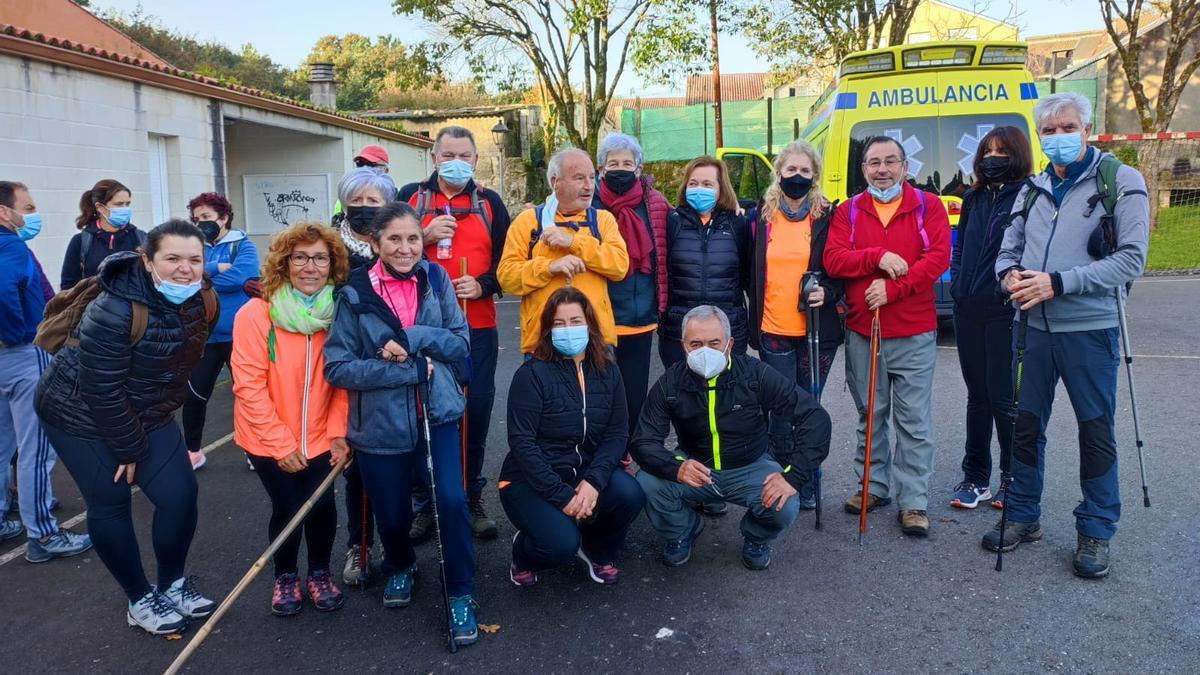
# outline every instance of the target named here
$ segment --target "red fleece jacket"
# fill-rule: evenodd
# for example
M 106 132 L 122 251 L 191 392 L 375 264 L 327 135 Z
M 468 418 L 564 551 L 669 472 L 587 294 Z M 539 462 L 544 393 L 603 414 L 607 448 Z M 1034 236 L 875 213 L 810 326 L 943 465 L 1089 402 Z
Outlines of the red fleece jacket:
M 824 254 L 824 262 L 829 276 L 846 280 L 847 328 L 865 336 L 870 336 L 872 312 L 866 307 L 865 292 L 874 279 L 884 278 L 888 301 L 879 311 L 882 338 L 907 337 L 937 330 L 934 285 L 950 265 L 951 240 L 947 213 L 939 197 L 905 184 L 900 206 L 887 227 L 882 225 L 871 196 L 865 192 L 839 205 L 833 217 Z M 889 251 L 902 257 L 910 265 L 907 275 L 892 280 L 878 268 L 879 262 L 885 252 Z M 930 241 L 926 250 L 917 226 L 917 212 L 922 198 L 925 202 L 924 229 Z M 850 243 L 850 206 L 857 199 L 854 245 Z

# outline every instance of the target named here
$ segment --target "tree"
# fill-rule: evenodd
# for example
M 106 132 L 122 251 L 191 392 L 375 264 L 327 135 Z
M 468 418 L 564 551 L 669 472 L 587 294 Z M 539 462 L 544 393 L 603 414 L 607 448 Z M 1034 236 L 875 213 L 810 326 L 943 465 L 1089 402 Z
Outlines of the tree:
M 342 36 L 327 35 L 319 39 L 312 49 L 305 65 L 293 72 L 289 79 L 291 86 L 307 88 L 311 63 L 333 63 L 337 83 L 338 108 L 346 110 L 364 110 L 378 108 L 380 104 L 380 94 L 386 90 L 406 90 L 417 89 L 433 81 L 439 72 L 437 64 L 438 58 L 427 45 L 410 48 L 392 36 L 381 36 L 374 40 L 358 34 L 350 33 Z
M 1143 133 L 1167 132 L 1184 90 L 1200 64 L 1200 3 L 1195 0 L 1151 0 L 1147 3 L 1142 0 L 1099 0 L 1106 29 L 1114 45 L 1122 69 L 1130 88 Z M 1146 86 L 1146 78 L 1142 71 L 1141 53 L 1147 42 L 1144 35 L 1139 33 L 1143 21 L 1149 18 L 1143 9 L 1151 9 L 1163 19 L 1164 32 L 1161 39 L 1165 52 L 1162 62 L 1158 89 L 1152 101 Z M 1147 141 L 1138 145 L 1139 165 L 1147 182 L 1150 206 L 1150 221 L 1153 228 L 1157 226 L 1158 202 L 1157 196 L 1159 141 Z
M 392 0 L 397 14 L 420 16 L 445 32 L 450 48 L 467 56 L 478 67 L 487 67 L 500 51 L 518 50 L 532 66 L 538 90 L 546 100 L 547 118 L 562 126 L 570 142 L 594 155 L 605 115 L 628 60 L 632 42 L 638 36 L 651 9 L 663 0 L 454 0 Z M 552 144 L 553 129 L 546 144 Z

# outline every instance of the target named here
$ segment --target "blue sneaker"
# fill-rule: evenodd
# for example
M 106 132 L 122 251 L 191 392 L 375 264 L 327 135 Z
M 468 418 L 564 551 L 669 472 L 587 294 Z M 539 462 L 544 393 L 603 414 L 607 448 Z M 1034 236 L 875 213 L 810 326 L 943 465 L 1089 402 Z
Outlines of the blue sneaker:
M 410 604 L 416 566 L 415 563 L 408 568 L 402 571 L 391 574 L 388 578 L 384 591 L 383 604 L 385 608 L 405 607 Z
M 663 560 L 666 565 L 673 567 L 681 566 L 689 561 L 692 553 L 692 545 L 704 528 L 704 518 L 697 517 L 693 529 L 680 540 L 668 543 L 663 554 Z
M 978 487 L 975 483 L 963 481 L 956 487 L 950 503 L 952 507 L 964 509 L 974 509 L 982 502 L 992 498 L 989 486 Z
M 749 539 L 744 539 L 742 550 L 742 561 L 745 567 L 751 570 L 757 571 L 766 570 L 770 563 L 771 548 L 769 543 L 763 542 L 755 542 Z
M 4 541 L 16 537 L 22 533 L 24 529 L 20 521 L 0 517 L 0 541 Z
M 29 538 L 25 558 L 29 563 L 43 563 L 55 558 L 71 557 L 91 549 L 92 545 L 89 535 L 76 533 L 61 527 L 57 532 L 50 535 L 44 543 L 35 538 Z
M 475 643 L 478 639 L 479 632 L 475 613 L 476 603 L 470 595 L 450 597 L 450 604 L 452 624 L 451 628 L 454 640 L 457 645 L 469 645 Z

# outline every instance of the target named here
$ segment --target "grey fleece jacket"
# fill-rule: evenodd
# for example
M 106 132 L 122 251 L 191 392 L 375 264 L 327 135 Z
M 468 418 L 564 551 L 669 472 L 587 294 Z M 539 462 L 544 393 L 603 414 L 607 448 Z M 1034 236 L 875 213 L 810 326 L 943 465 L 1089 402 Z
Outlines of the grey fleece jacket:
M 994 267 L 998 277 L 1015 265 L 1025 269 L 1060 274 L 1061 293 L 1037 306 L 1030 313 L 1030 325 L 1046 332 L 1071 332 L 1113 328 L 1118 325 L 1116 292 L 1142 274 L 1147 253 L 1149 207 L 1144 179 L 1136 169 L 1126 166 L 1119 167 L 1116 178 L 1119 194 L 1139 190 L 1142 194 L 1122 196 L 1116 203 L 1114 214 L 1117 237 L 1117 251 L 1099 261 L 1088 254 L 1086 243 L 1104 215 L 1104 206 L 1098 202 L 1087 216 L 1089 199 L 1098 193 L 1097 172 L 1100 159 L 1108 153 L 1095 152 L 1091 163 L 1064 195 L 1062 204 L 1056 207 L 1052 192 L 1050 169 L 1034 177 L 1018 194 L 1014 202 L 1013 213 L 1020 213 L 1024 208 L 1026 192 L 1032 188 L 1042 192 L 1031 207 L 1027 220 L 1016 216 L 1007 229 Z

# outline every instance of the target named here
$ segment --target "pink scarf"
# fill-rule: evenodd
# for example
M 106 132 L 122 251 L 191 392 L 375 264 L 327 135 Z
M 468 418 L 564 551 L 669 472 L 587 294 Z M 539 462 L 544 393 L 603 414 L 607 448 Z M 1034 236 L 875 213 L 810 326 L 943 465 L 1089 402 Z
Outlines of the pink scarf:
M 385 269 L 381 258 L 370 268 L 368 275 L 372 288 L 384 301 L 405 328 L 414 325 L 418 307 L 417 292 L 417 279 L 415 275 L 408 279 L 398 279 L 394 277 Z
M 630 262 L 629 269 L 626 278 L 636 272 L 647 274 L 651 272 L 651 254 L 653 249 L 647 224 L 643 222 L 637 211 L 637 207 L 642 204 L 644 197 L 644 186 L 640 176 L 631 189 L 624 194 L 619 194 L 609 189 L 604 180 L 600 181 L 600 195 L 601 203 L 614 214 L 618 222 L 619 231 L 626 244 Z

